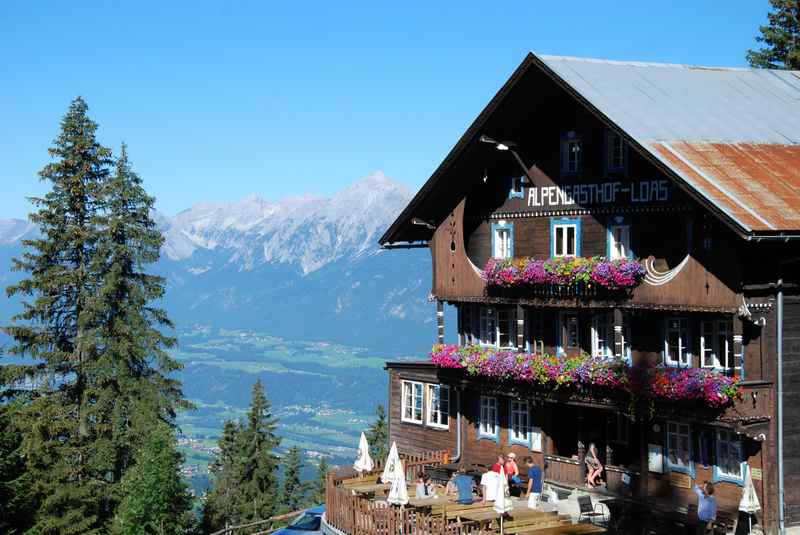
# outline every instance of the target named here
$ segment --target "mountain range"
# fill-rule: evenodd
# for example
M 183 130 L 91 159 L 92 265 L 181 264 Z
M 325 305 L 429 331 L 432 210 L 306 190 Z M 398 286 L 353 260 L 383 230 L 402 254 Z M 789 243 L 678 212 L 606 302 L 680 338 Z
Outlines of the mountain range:
M 164 305 L 177 325 L 201 324 L 228 329 L 249 329 L 295 340 L 322 340 L 379 350 L 386 354 L 418 354 L 429 346 L 435 334 L 433 305 L 428 302 L 430 258 L 426 249 L 397 252 L 380 251 L 376 240 L 411 198 L 409 190 L 377 171 L 328 198 L 309 194 L 271 202 L 254 194 L 234 203 L 200 203 L 173 216 L 155 212 L 153 216 L 165 238 L 161 259 L 153 270 L 167 278 L 168 287 Z M 35 225 L 21 219 L 0 220 L 0 285 L 6 285 L 20 275 L 10 272 L 10 259 L 21 251 L 21 240 L 36 233 Z M 0 319 L 6 320 L 18 307 L 11 299 L 0 300 Z

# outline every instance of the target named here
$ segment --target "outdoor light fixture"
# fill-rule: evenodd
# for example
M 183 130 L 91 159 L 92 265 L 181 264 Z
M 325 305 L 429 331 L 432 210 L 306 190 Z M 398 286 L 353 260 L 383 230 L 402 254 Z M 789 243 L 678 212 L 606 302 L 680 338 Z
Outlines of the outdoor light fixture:
M 522 185 L 533 185 L 534 182 L 528 171 L 528 168 L 523 161 L 515 149 L 517 147 L 517 143 L 510 141 L 498 141 L 486 135 L 481 135 L 479 139 L 480 142 L 494 145 L 497 150 L 502 151 L 510 151 L 521 167 L 522 167 L 524 174 L 526 180 L 522 180 Z M 486 182 L 486 175 L 484 178 L 484 182 Z
M 416 217 L 411 220 L 412 224 L 426 227 L 427 228 L 433 230 L 435 230 L 436 227 L 430 223 Z

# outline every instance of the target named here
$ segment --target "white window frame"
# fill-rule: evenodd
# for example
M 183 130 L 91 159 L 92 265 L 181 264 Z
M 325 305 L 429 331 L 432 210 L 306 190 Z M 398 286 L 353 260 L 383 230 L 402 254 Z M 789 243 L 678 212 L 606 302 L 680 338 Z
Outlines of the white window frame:
M 426 417 L 428 426 L 444 429 L 449 429 L 449 425 L 450 391 L 448 385 L 434 384 L 427 384 L 427 413 Z M 434 401 L 438 396 L 438 407 L 434 407 Z
M 572 257 L 577 256 L 577 250 L 578 246 L 577 242 L 578 238 L 578 228 L 577 224 L 571 223 L 554 223 L 552 232 L 553 246 L 553 257 Z M 573 247 L 572 251 L 569 251 L 569 231 L 571 228 L 573 235 L 572 243 Z M 559 231 L 562 231 L 561 239 L 559 239 Z M 561 252 L 559 252 L 559 244 L 560 246 Z
M 689 328 L 689 321 L 687 317 L 670 317 L 665 319 L 664 328 L 664 360 L 667 365 L 681 367 L 691 367 L 692 363 L 692 359 Z M 670 353 L 670 335 L 677 331 L 669 324 L 676 321 L 678 322 L 677 335 L 678 333 L 678 339 L 677 356 Z
M 737 482 L 743 482 L 746 468 L 746 463 L 744 459 L 742 442 L 741 437 L 731 430 L 725 429 L 717 429 L 715 435 L 715 449 L 716 459 L 714 467 L 714 479 L 718 481 L 721 480 Z M 737 473 L 728 472 L 720 462 L 723 456 L 722 449 L 727 449 L 727 454 L 731 455 L 735 449 L 735 465 L 739 467 Z
M 516 309 L 510 308 L 480 307 L 479 314 L 479 341 L 481 345 L 499 348 L 500 349 L 511 349 L 516 347 Z M 501 339 L 505 336 L 509 337 L 506 344 L 501 344 Z
M 681 422 L 671 421 L 667 421 L 666 426 L 666 464 L 670 471 L 679 472 L 684 472 L 693 475 L 694 469 L 692 454 L 692 436 L 690 424 Z M 680 447 L 681 439 L 685 439 L 685 461 L 681 459 L 676 455 L 676 459 L 674 463 L 671 454 L 673 449 L 679 453 L 684 448 Z
M 592 315 L 591 330 L 591 335 L 592 357 L 614 358 L 614 335 L 613 312 L 601 312 Z
M 513 234 L 511 228 L 508 226 L 499 226 L 494 228 L 494 237 L 493 244 L 494 242 L 493 258 L 504 259 L 512 258 L 512 252 L 513 248 L 512 246 Z
M 614 224 L 609 227 L 609 260 L 615 260 L 627 258 L 630 252 L 630 226 L 625 224 Z M 619 238 L 616 236 L 618 231 L 620 234 Z
M 509 442 L 515 444 L 530 446 L 531 440 L 530 409 L 528 401 L 524 400 L 511 399 L 509 402 Z
M 512 198 L 524 198 L 524 176 L 519 176 L 511 178 L 511 188 L 509 196 Z
M 480 396 L 479 403 L 479 412 L 478 433 L 479 437 L 483 437 L 497 439 L 499 435 L 498 401 L 496 397 L 490 396 Z
M 724 369 L 724 370 L 733 369 L 735 370 L 741 368 L 736 366 L 734 351 L 733 336 L 733 320 L 725 319 L 717 319 L 713 320 L 701 320 L 700 350 L 701 354 L 701 366 L 705 368 Z
M 401 421 L 408 423 L 423 425 L 424 401 L 424 385 L 422 382 L 403 380 L 401 386 L 402 391 L 401 400 Z M 415 410 L 417 406 L 415 402 L 419 398 L 419 417 L 416 418 Z M 406 415 L 406 410 L 408 402 L 412 412 L 410 417 Z M 410 391 L 411 398 L 410 401 L 406 386 L 410 386 Z M 415 389 L 419 386 L 418 398 Z

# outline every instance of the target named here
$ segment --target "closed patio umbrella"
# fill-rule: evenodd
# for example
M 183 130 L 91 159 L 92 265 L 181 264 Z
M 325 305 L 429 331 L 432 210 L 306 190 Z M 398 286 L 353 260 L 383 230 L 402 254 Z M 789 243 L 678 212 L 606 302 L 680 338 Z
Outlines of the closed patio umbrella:
M 748 532 L 752 531 L 752 517 L 750 516 L 761 510 L 760 504 L 753 483 L 749 465 L 746 469 L 745 481 L 742 496 L 739 505 L 739 510 L 748 514 L 749 527 Z
M 365 435 L 362 431 L 360 439 L 357 458 L 353 465 L 354 469 L 361 474 L 372 471 L 374 467 L 374 463 L 369 454 L 369 445 Z
M 387 502 L 391 504 L 405 506 L 409 500 L 405 475 L 402 463 L 398 457 L 396 464 L 396 469 L 394 474 L 392 474 L 392 479 L 390 491 L 387 498 Z
M 384 464 L 384 468 L 381 480 L 384 483 L 392 483 L 396 473 L 399 471 L 401 477 L 405 480 L 405 473 L 403 472 L 396 444 L 397 443 L 393 442 L 386 460 Z
M 509 495 L 508 478 L 505 472 L 505 468 L 501 466 L 499 476 L 497 479 L 497 485 L 496 496 L 493 508 L 495 511 L 501 515 L 500 520 L 500 533 L 503 534 L 503 515 L 513 510 L 513 504 Z

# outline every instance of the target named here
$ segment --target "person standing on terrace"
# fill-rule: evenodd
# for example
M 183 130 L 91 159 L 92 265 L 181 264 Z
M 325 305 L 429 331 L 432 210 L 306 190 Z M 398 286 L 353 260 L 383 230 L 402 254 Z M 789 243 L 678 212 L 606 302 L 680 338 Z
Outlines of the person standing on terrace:
M 713 533 L 713 523 L 716 519 L 717 513 L 717 507 L 716 498 L 713 496 L 714 492 L 714 487 L 713 483 L 706 481 L 702 488 L 695 484 L 693 489 L 698 498 L 698 506 L 697 515 L 700 522 L 697 533 L 701 535 L 706 534 Z

